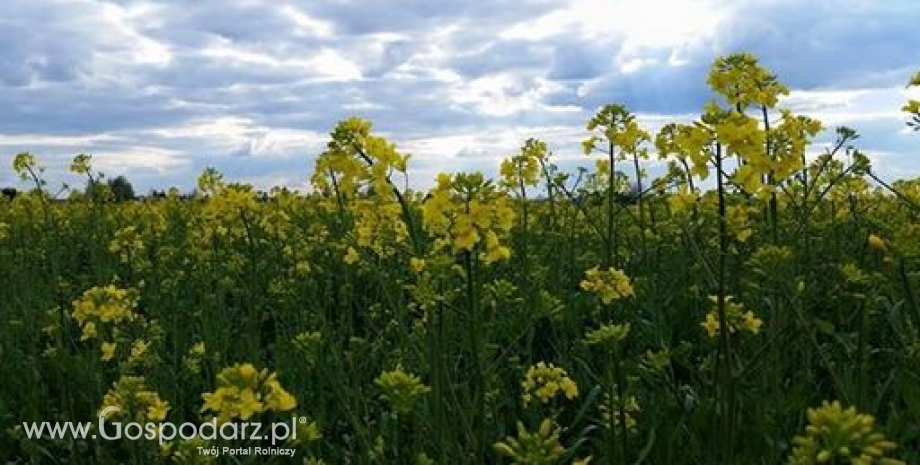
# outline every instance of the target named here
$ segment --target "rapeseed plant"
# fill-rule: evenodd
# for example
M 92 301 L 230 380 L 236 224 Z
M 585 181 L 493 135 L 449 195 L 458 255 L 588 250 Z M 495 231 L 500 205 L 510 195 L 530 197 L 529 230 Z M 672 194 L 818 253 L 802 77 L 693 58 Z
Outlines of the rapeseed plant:
M 547 404 L 557 397 L 564 397 L 569 400 L 575 399 L 579 393 L 577 384 L 570 378 L 565 370 L 552 364 L 540 361 L 528 369 L 521 384 L 522 391 L 521 400 L 525 406 L 536 400 L 543 404 Z
M 217 375 L 218 384 L 215 391 L 202 394 L 203 404 L 201 409 L 202 413 L 211 412 L 216 416 L 218 423 L 222 424 L 237 419 L 245 421 L 259 414 L 270 411 L 283 412 L 291 410 L 297 406 L 297 400 L 283 388 L 277 378 L 277 374 L 271 372 L 267 369 L 258 370 L 251 363 L 235 364 L 224 369 Z
M 904 465 L 903 461 L 890 458 L 886 456 L 896 448 L 896 444 L 886 439 L 884 435 L 874 428 L 875 419 L 870 415 L 858 413 L 855 407 L 844 408 L 839 401 L 825 402 L 821 406 L 807 410 L 808 424 L 804 435 L 795 437 L 794 442 L 795 446 L 789 458 L 790 465 L 808 465 L 828 463 L 849 463 L 855 465 Z
M 581 281 L 580 285 L 583 290 L 597 294 L 601 299 L 604 304 L 610 304 L 614 301 L 634 296 L 634 290 L 630 281 L 626 274 L 621 270 L 613 268 L 603 270 L 596 266 L 585 272 L 585 279 Z

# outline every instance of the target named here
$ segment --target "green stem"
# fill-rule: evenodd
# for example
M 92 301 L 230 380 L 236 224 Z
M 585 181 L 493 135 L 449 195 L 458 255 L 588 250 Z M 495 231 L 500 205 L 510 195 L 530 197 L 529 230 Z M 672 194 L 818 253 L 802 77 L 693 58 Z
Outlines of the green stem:
M 728 236 L 726 224 L 727 219 L 726 210 L 726 196 L 722 169 L 723 157 L 721 145 L 717 145 L 715 158 L 716 168 L 719 222 L 719 241 L 717 283 L 717 308 L 719 324 L 719 347 L 717 357 L 718 398 L 720 409 L 719 416 L 721 428 L 720 448 L 721 454 L 720 463 L 733 464 L 732 455 L 733 415 L 732 409 L 733 397 L 732 382 L 729 363 L 730 359 L 730 346 L 728 325 L 726 311 L 726 258 L 728 251 Z

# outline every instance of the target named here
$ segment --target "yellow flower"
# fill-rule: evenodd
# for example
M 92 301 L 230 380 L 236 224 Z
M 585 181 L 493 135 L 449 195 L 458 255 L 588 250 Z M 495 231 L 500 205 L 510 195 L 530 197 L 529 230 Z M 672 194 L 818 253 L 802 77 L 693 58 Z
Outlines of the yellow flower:
M 455 239 L 455 246 L 459 249 L 468 250 L 472 250 L 475 245 L 479 242 L 480 237 L 473 221 L 467 217 L 460 217 L 454 225 L 453 232 Z
M 263 410 L 263 406 L 256 396 L 255 392 L 251 389 L 245 389 L 240 392 L 237 407 L 239 411 L 239 415 L 242 420 L 248 420 L 255 414 L 261 413 Z
M 136 316 L 134 312 L 136 305 L 135 291 L 128 289 L 122 289 L 112 285 L 101 287 L 95 287 L 88 290 L 78 299 L 73 302 L 74 309 L 72 316 L 81 326 L 90 321 L 100 321 L 106 323 L 118 324 L 127 321 L 132 321 Z
M 503 440 L 494 444 L 493 449 L 498 455 L 510 458 L 516 464 L 522 465 L 535 464 L 557 464 L 565 453 L 565 448 L 560 441 L 561 430 L 552 419 L 544 419 L 537 430 L 533 432 L 528 431 L 522 423 L 518 422 L 517 429 L 517 437 L 507 437 Z
M 874 428 L 875 419 L 870 415 L 860 413 L 853 407 L 844 409 L 839 401 L 829 402 L 825 401 L 821 407 L 808 409 L 807 414 L 809 424 L 804 434 L 793 439 L 794 448 L 788 462 L 792 465 L 811 465 L 829 463 L 876 464 L 889 465 L 905 465 L 902 461 L 885 457 L 898 446 Z
M 426 263 L 424 259 L 417 258 L 413 256 L 410 260 L 410 268 L 414 273 L 419 274 L 424 271 L 426 267 Z
M 141 361 L 144 357 L 150 345 L 150 343 L 142 340 L 138 340 L 133 343 L 129 357 L 129 363 L 135 363 Z
M 718 334 L 719 328 L 719 323 L 717 315 L 713 312 L 709 312 L 706 316 L 704 323 L 702 323 L 703 328 L 705 329 L 708 337 L 713 338 Z
M 201 341 L 191 347 L 189 351 L 189 355 L 195 356 L 200 358 L 205 355 L 206 347 L 205 342 Z
M 888 251 L 887 243 L 884 239 L 879 236 L 875 234 L 870 234 L 868 238 L 868 245 L 873 249 L 883 253 Z
M 381 398 L 387 401 L 396 412 L 401 413 L 407 413 L 412 411 L 420 398 L 428 394 L 431 390 L 429 387 L 422 383 L 421 379 L 416 375 L 404 371 L 401 366 L 397 366 L 395 370 L 381 373 L 374 382 L 382 391 Z
M 349 247 L 344 258 L 345 263 L 351 265 L 359 261 L 360 256 L 355 248 Z
M 539 398 L 542 403 L 548 403 L 556 397 L 561 395 L 570 400 L 578 397 L 579 391 L 576 383 L 570 378 L 564 369 L 541 361 L 529 368 L 525 374 L 525 377 L 521 384 L 523 390 L 522 399 L 525 406 L 535 397 Z
M 164 421 L 170 408 L 168 403 L 162 400 L 155 391 L 149 390 L 143 377 L 135 376 L 122 376 L 105 394 L 99 411 L 100 415 L 108 407 L 118 407 L 121 411 L 113 412 L 107 412 L 107 419 L 127 418 L 137 423 L 158 422 Z
M 103 342 L 100 349 L 102 354 L 101 361 L 110 361 L 114 356 L 115 351 L 117 347 L 117 343 L 113 342 Z
M 486 235 L 486 251 L 483 255 L 482 258 L 485 263 L 492 263 L 509 258 L 511 254 L 510 249 L 504 246 L 502 246 L 498 237 L 493 231 L 488 231 Z
M 96 338 L 97 334 L 95 323 L 89 320 L 83 327 L 81 338 L 81 342 L 86 340 Z
M 268 411 L 287 411 L 297 407 L 296 399 L 283 388 L 277 379 L 277 375 L 266 369 L 260 371 L 253 365 L 249 363 L 244 363 L 225 368 L 217 375 L 218 385 L 214 392 L 207 392 L 202 394 L 203 404 L 201 411 L 205 412 L 210 411 L 215 413 L 220 423 L 231 421 L 237 418 L 247 420 L 258 414 Z
M 147 417 L 150 421 L 155 422 L 161 422 L 166 419 L 168 413 L 169 407 L 167 403 L 158 398 L 147 407 Z
M 508 196 L 497 189 L 479 173 L 468 174 L 461 173 L 453 176 L 445 175 L 439 176 L 437 186 L 430 191 L 428 197 L 422 205 L 422 215 L 424 227 L 433 235 L 435 251 L 449 246 L 453 252 L 479 252 L 475 255 L 487 264 L 510 258 L 510 250 L 501 243 L 513 226 L 514 211 L 509 205 Z
M 267 409 L 277 411 L 288 411 L 294 409 L 297 405 L 297 401 L 291 394 L 284 390 L 278 381 L 276 375 L 272 374 L 264 383 L 264 390 L 267 390 L 267 395 L 264 396 Z
M 598 266 L 585 271 L 585 279 L 580 283 L 581 289 L 598 294 L 604 304 L 609 304 L 616 300 L 634 296 L 634 291 L 629 279 L 623 271 L 611 267 L 606 270 L 600 270 Z
M 743 324 L 745 329 L 754 334 L 758 334 L 763 324 L 762 320 L 756 317 L 752 311 L 749 311 L 744 314 L 744 322 Z
M 740 331 L 747 331 L 753 334 L 759 334 L 764 322 L 751 311 L 744 312 L 743 306 L 739 303 L 734 301 L 732 296 L 726 296 L 725 301 L 725 317 L 729 333 L 733 334 Z M 721 329 L 717 309 L 714 309 L 707 313 L 705 320 L 699 325 L 706 331 L 708 338 L 715 338 L 719 333 Z M 710 301 L 714 307 L 718 304 L 717 296 L 710 296 Z
M 70 167 L 70 171 L 76 174 L 86 174 L 90 172 L 91 166 L 91 156 L 87 154 L 78 154 L 73 160 Z
M 603 324 L 597 329 L 589 331 L 585 336 L 586 343 L 590 345 L 601 345 L 614 346 L 626 339 L 632 326 L 628 323 L 619 325 L 609 324 Z
M 669 196 L 667 200 L 669 206 L 674 213 L 682 213 L 691 211 L 696 205 L 699 198 L 696 193 L 689 189 L 689 187 L 683 186 L 677 192 Z

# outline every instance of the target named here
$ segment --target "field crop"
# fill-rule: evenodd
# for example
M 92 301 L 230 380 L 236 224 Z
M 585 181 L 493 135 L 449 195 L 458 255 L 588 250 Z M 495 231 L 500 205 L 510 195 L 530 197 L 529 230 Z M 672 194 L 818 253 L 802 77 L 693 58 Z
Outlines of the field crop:
M 692 124 L 671 124 L 651 135 L 623 105 L 606 105 L 588 122 L 583 148 L 594 169 L 563 173 L 544 142 L 532 138 L 502 163 L 497 180 L 477 173 L 441 173 L 427 192 L 409 189 L 410 158 L 358 117 L 340 122 L 316 161 L 309 194 L 278 188 L 263 193 L 206 169 L 194 195 L 114 202 L 86 154 L 75 158 L 71 170 L 102 186 L 92 196 L 77 192 L 59 200 L 43 179 L 40 159 L 28 153 L 16 156 L 12 166 L 35 189 L 0 201 L 0 454 L 3 463 L 83 463 L 528 464 L 895 464 L 920 462 L 920 179 L 887 182 L 874 172 L 853 128 L 830 128 L 780 107 L 786 86 L 748 54 L 718 58 L 709 75 L 714 100 Z M 192 438 L 162 441 L 90 438 L 27 438 L 22 422 L 93 422 L 108 405 L 121 408 L 109 422 L 275 422 L 299 418 L 295 457 L 203 456 L 200 448 L 254 446 L 259 441 Z M 644 173 L 653 156 L 669 163 L 666 175 L 652 179 Z M 908 102 L 904 109 L 919 120 L 920 103 Z M 831 143 L 815 143 L 824 130 Z

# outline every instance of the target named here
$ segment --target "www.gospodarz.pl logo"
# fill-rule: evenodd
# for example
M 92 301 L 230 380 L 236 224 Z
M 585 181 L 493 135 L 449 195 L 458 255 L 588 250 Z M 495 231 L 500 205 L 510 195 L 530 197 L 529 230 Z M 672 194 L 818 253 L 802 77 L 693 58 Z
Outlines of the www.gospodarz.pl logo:
M 198 424 L 187 422 L 177 426 L 171 422 L 149 423 L 142 424 L 134 422 L 124 423 L 118 422 L 106 422 L 107 415 L 120 412 L 120 407 L 108 406 L 100 412 L 97 425 L 98 434 L 92 433 L 92 422 L 76 423 L 71 422 L 59 423 L 44 422 L 40 423 L 22 423 L 28 438 L 37 439 L 48 436 L 52 439 L 62 439 L 69 436 L 77 439 L 96 438 L 100 437 L 106 440 L 118 440 L 122 439 L 135 440 L 157 440 L 161 444 L 179 438 L 186 440 L 197 438 L 208 440 L 222 439 L 227 440 L 247 440 L 258 441 L 269 440 L 272 446 L 281 441 L 297 441 L 297 423 L 307 424 L 307 417 L 292 417 L 291 423 L 277 422 L 264 426 L 261 422 L 226 423 L 218 425 L 216 417 L 205 423 Z

